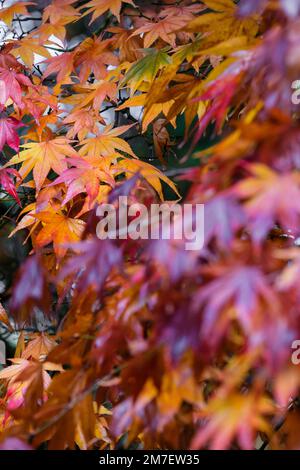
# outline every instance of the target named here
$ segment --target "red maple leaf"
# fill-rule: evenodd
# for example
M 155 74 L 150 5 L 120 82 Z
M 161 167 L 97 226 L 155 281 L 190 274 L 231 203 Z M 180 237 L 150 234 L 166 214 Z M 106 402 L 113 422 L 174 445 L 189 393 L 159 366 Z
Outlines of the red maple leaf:
M 17 152 L 19 151 L 20 140 L 16 130 L 24 125 L 23 123 L 12 117 L 0 117 L 0 151 L 2 150 L 5 144 L 6 144 Z
M 211 105 L 207 109 L 200 121 L 194 138 L 194 142 L 198 142 L 209 124 L 213 121 L 215 121 L 216 132 L 219 132 L 222 127 L 232 100 L 241 77 L 239 74 L 233 74 L 235 75 L 223 76 L 221 79 L 214 81 L 202 95 L 194 101 L 211 101 Z
M 21 205 L 15 186 L 13 182 L 12 177 L 14 176 L 17 178 L 21 179 L 21 177 L 18 172 L 14 169 L 1 168 L 0 171 L 0 186 L 8 193 L 17 201 L 19 205 Z
M 24 74 L 18 73 L 12 70 L 8 70 L 0 67 L 0 104 L 4 106 L 10 97 L 18 106 L 22 107 L 22 85 L 27 87 L 32 86 L 32 84 L 28 77 L 27 78 Z

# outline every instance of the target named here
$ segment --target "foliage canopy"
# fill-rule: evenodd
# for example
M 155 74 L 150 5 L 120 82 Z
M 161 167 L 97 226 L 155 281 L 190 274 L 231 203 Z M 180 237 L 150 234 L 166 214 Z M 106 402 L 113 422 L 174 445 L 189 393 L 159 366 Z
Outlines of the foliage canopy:
M 12 219 L 12 239 L 25 233 L 29 252 L 5 297 L 0 320 L 6 332 L 18 331 L 18 341 L 9 365 L 1 370 L 0 433 L 4 449 L 11 438 L 19 438 L 20 445 L 56 449 L 152 448 L 183 449 L 253 449 L 260 445 L 272 448 L 300 448 L 298 400 L 300 371 L 291 361 L 291 344 L 299 337 L 300 207 L 300 113 L 291 100 L 291 84 L 300 78 L 300 2 L 296 0 L 108 1 L 55 0 L 48 2 L 1 2 L 0 19 L 7 25 L 0 54 L 0 178 L 3 221 Z M 177 200 L 182 180 L 189 181 L 189 189 L 182 194 L 184 202 L 205 204 L 205 247 L 202 251 L 186 252 L 181 240 L 98 240 L 95 230 L 97 207 L 123 193 L 133 202 L 149 205 L 165 199 Z

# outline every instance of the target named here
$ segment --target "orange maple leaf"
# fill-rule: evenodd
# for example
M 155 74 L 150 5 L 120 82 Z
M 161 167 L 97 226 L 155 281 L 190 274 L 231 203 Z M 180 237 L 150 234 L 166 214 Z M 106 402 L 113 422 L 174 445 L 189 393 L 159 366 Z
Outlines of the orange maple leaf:
M 118 57 L 113 53 L 112 46 L 114 41 L 111 39 L 104 40 L 101 37 L 97 38 L 88 38 L 84 40 L 76 50 L 75 62 L 75 67 L 80 67 L 79 78 L 81 82 L 86 81 L 92 72 L 97 80 L 104 78 L 107 74 L 107 66 L 110 65 L 117 66 L 119 63 Z
M 22 359 L 28 359 L 32 358 L 40 361 L 45 359 L 45 358 L 49 353 L 57 344 L 54 339 L 46 334 L 45 332 L 34 334 L 31 338 L 22 354 Z
M 186 17 L 174 16 L 168 16 L 161 19 L 157 22 L 148 21 L 141 27 L 136 30 L 130 37 L 138 35 L 144 34 L 144 47 L 149 48 L 156 40 L 160 38 L 166 43 L 172 45 L 174 48 L 176 45 L 176 36 L 175 31 L 179 30 L 185 26 L 187 21 Z
M 70 23 L 76 20 L 81 15 L 72 5 L 77 0 L 53 0 L 50 5 L 45 8 L 43 14 L 43 22 L 49 21 L 52 25 L 61 24 L 62 21 L 64 21 L 64 24 Z
M 120 14 L 122 3 L 130 4 L 134 6 L 133 0 L 93 0 L 88 3 L 84 7 L 89 9 L 83 14 L 86 15 L 92 13 L 92 17 L 91 22 L 93 22 L 96 18 L 100 16 L 107 11 L 110 10 L 112 14 L 116 16 L 120 23 Z
M 67 137 L 73 139 L 78 135 L 78 138 L 80 141 L 85 138 L 88 133 L 91 132 L 95 134 L 98 131 L 97 122 L 100 122 L 105 125 L 105 121 L 93 110 L 87 109 L 76 109 L 68 115 L 63 121 L 63 124 L 71 124 L 71 127 L 67 133 Z
M 71 218 L 60 212 L 56 213 L 52 210 L 44 211 L 36 214 L 33 216 L 43 223 L 43 227 L 36 237 L 36 243 L 39 247 L 43 247 L 53 242 L 54 251 L 58 259 L 63 258 L 68 249 L 68 245 L 79 241 L 83 232 L 86 223 L 80 219 Z
M 78 104 L 79 109 L 89 105 L 92 105 L 95 110 L 98 111 L 100 110 L 103 103 L 108 97 L 112 101 L 116 101 L 117 87 L 115 83 L 102 80 L 89 86 L 76 87 L 76 91 L 78 90 L 82 98 Z
M 27 13 L 27 6 L 31 5 L 35 5 L 34 4 L 33 2 L 18 2 L 8 7 L 4 8 L 0 10 L 0 19 L 8 25 L 11 25 L 15 15 L 26 15 Z
M 57 74 L 57 82 L 58 84 L 62 83 L 66 84 L 71 83 L 70 76 L 74 69 L 74 52 L 66 52 L 62 54 L 51 58 L 46 60 L 45 62 L 47 65 L 46 71 L 44 73 L 43 78 L 47 78 L 50 74 Z

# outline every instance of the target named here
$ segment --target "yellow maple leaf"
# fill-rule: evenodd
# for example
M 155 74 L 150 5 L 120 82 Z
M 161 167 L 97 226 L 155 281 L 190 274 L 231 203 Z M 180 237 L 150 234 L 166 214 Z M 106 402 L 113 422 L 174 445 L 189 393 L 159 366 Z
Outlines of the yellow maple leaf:
M 32 67 L 35 62 L 35 54 L 39 55 L 45 58 L 50 58 L 51 56 L 47 48 L 39 44 L 38 40 L 34 38 L 29 37 L 25 37 L 18 41 L 17 45 L 11 52 L 16 58 L 20 57 L 27 66 Z
M 88 138 L 81 142 L 82 146 L 79 151 L 79 155 L 93 159 L 95 157 L 118 155 L 120 150 L 121 151 L 137 159 L 137 157 L 128 143 L 124 140 L 118 137 L 120 135 L 126 132 L 129 128 L 133 127 L 130 125 L 128 126 L 123 126 L 116 128 L 112 128 L 112 126 L 107 126 L 103 133 L 98 135 L 94 137 Z
M 4 8 L 0 10 L 0 19 L 8 25 L 11 25 L 15 15 L 26 15 L 27 13 L 27 6 L 35 4 L 32 2 L 18 2 L 8 7 Z
M 162 187 L 161 181 L 168 185 L 177 195 L 180 199 L 180 195 L 174 183 L 158 169 L 154 167 L 150 164 L 143 161 L 124 158 L 125 159 L 120 160 L 119 165 L 120 169 L 120 173 L 125 172 L 130 177 L 135 173 L 139 172 L 157 192 L 161 200 L 164 200 L 163 192 Z
M 31 142 L 22 145 L 25 149 L 11 159 L 6 166 L 16 165 L 17 164 L 22 163 L 19 172 L 23 179 L 33 170 L 33 176 L 35 183 L 37 192 L 39 192 L 50 170 L 53 169 L 58 175 L 67 168 L 65 156 L 73 156 L 77 153 L 69 144 L 70 141 L 64 137 L 56 137 L 54 139 L 42 142 Z
M 200 15 L 194 19 L 188 24 L 187 31 L 206 33 L 207 36 L 202 39 L 204 48 L 209 47 L 221 41 L 224 41 L 235 36 L 241 36 L 245 35 L 249 41 L 255 37 L 258 31 L 259 25 L 258 17 L 254 16 L 245 18 L 239 18 L 237 14 L 237 4 L 232 0 L 203 0 L 203 3 L 213 12 Z
M 199 430 L 196 434 L 192 442 L 192 449 L 199 449 L 210 444 L 210 449 L 217 450 L 227 449 L 236 437 L 240 445 L 243 449 L 253 449 L 255 438 L 257 431 L 263 432 L 267 434 L 271 432 L 271 427 L 267 419 L 267 415 L 271 415 L 274 411 L 274 407 L 271 399 L 264 395 L 260 395 L 254 391 L 246 395 L 242 395 L 236 392 L 231 393 L 227 396 L 217 395 L 210 401 L 204 411 L 199 413 L 201 417 L 209 418 L 204 427 Z

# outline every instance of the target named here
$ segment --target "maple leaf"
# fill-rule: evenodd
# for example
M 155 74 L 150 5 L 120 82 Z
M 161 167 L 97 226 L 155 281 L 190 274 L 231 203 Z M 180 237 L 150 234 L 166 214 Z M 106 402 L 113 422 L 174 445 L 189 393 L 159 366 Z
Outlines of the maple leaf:
M 13 43 L 9 43 L 4 45 L 3 45 L 1 50 L 0 53 L 0 67 L 7 70 L 12 69 L 19 72 L 23 71 L 24 69 L 23 65 L 18 62 L 16 58 L 11 54 L 11 51 L 13 47 Z
M 41 361 L 45 360 L 45 359 L 50 352 L 57 344 L 53 338 L 44 333 L 38 333 L 31 337 L 29 342 L 27 344 L 25 349 L 22 353 L 22 358 L 28 360 L 32 358 Z
M 86 137 L 89 132 L 96 134 L 98 130 L 97 122 L 101 122 L 101 116 L 97 115 L 94 110 L 86 109 L 76 109 L 67 116 L 63 121 L 64 124 L 72 124 L 72 125 L 67 134 L 67 138 L 74 139 L 77 135 L 80 142 Z M 104 125 L 106 123 L 103 121 Z
M 162 70 L 160 74 L 152 84 L 148 91 L 144 96 L 146 101 L 143 103 L 145 110 L 143 117 L 143 128 L 145 128 L 147 123 L 151 122 L 154 114 L 162 112 L 167 117 L 176 97 L 174 93 L 174 87 L 171 91 L 170 82 L 176 80 L 176 74 L 180 64 L 173 54 L 172 59 L 172 63 L 167 67 Z M 175 121 L 173 121 L 171 125 L 175 125 Z
M 40 222 L 35 219 L 35 214 L 40 211 L 44 211 L 50 208 L 59 210 L 61 207 L 61 202 L 65 193 L 65 188 L 62 187 L 65 185 L 57 185 L 54 187 L 50 187 L 46 185 L 39 193 L 37 196 L 36 202 L 29 204 L 20 212 L 19 217 L 23 216 L 22 217 L 15 229 L 10 233 L 9 237 L 12 237 L 16 233 L 21 230 L 30 228 L 29 236 L 32 234 L 40 223 Z M 33 180 L 31 187 L 35 186 Z M 46 183 L 51 183 L 46 180 Z
M 35 3 L 31 2 L 21 1 L 23 2 L 17 2 L 10 6 L 9 7 L 1 8 L 0 13 L 0 20 L 4 21 L 7 25 L 11 25 L 15 15 L 25 15 L 28 13 L 27 8 L 27 6 L 34 5 L 34 4 Z
M 195 404 L 201 402 L 201 394 L 188 367 L 180 367 L 175 370 L 171 370 L 166 372 L 163 377 L 160 392 L 157 398 L 157 404 L 159 415 L 160 424 L 158 425 L 163 428 L 178 412 L 183 403 Z
M 41 138 L 44 129 L 49 122 L 53 123 L 53 120 L 56 118 L 55 113 L 49 114 L 44 114 L 49 108 L 55 112 L 58 112 L 58 101 L 56 97 L 52 94 L 50 94 L 48 88 L 39 84 L 40 85 L 35 85 L 28 90 L 26 94 L 23 98 L 23 103 L 24 107 L 23 112 L 30 114 L 34 117 L 39 126 L 36 130 L 36 134 Z
M 78 105 L 79 108 L 85 107 L 92 104 L 95 111 L 99 111 L 103 103 L 107 98 L 112 101 L 116 101 L 117 87 L 114 83 L 102 80 L 87 87 L 77 87 L 76 89 L 82 97 Z
M 88 9 L 84 14 L 85 15 L 92 13 L 91 23 L 97 18 L 107 11 L 110 10 L 112 14 L 116 16 L 120 23 L 120 13 L 123 2 L 124 3 L 134 6 L 133 0 L 93 0 L 89 2 L 83 6 Z
M 50 58 L 51 55 L 45 46 L 40 45 L 37 39 L 31 38 L 27 38 L 25 37 L 20 40 L 12 51 L 11 53 L 17 57 L 20 57 L 27 66 L 32 67 L 36 60 L 35 54 L 45 58 Z
M 63 84 L 61 83 L 67 84 L 72 82 L 70 78 L 71 73 L 74 71 L 74 58 L 75 52 L 74 51 L 70 52 L 65 52 L 60 55 L 48 59 L 44 62 L 48 65 L 43 75 L 44 79 L 53 74 L 57 75 L 56 79 L 58 84 Z
M 51 43 L 53 36 L 58 39 L 64 43 L 66 36 L 67 31 L 66 26 L 70 23 L 79 19 L 79 17 L 65 15 L 61 15 L 59 19 L 55 22 L 46 22 L 44 19 L 38 27 L 31 32 L 29 36 L 33 38 L 36 38 L 41 45 L 45 44 L 47 42 Z M 49 16 L 50 21 L 50 15 L 53 20 L 57 16 L 55 12 L 56 9 L 54 8 Z M 45 14 L 47 7 L 46 7 L 43 13 Z M 61 2 L 57 2 L 57 5 L 61 4 Z M 50 8 L 53 5 L 49 5 Z M 57 9 L 60 9 L 59 5 Z
M 1 168 L 0 171 L 0 186 L 17 201 L 18 204 L 21 205 L 21 203 L 15 186 L 12 180 L 12 177 L 15 177 L 21 180 L 22 179 L 19 173 L 14 169 Z
M 31 226 L 35 226 L 33 227 L 34 229 L 37 224 L 38 226 L 38 222 L 36 222 L 33 216 L 36 211 L 36 203 L 33 203 L 28 205 L 20 212 L 20 216 L 23 216 L 21 221 L 17 224 L 16 228 L 10 233 L 9 237 L 11 237 L 15 235 L 19 230 L 22 230 Z
M 42 222 L 43 227 L 39 232 L 36 238 L 36 243 L 39 247 L 43 247 L 53 242 L 54 251 L 58 259 L 64 258 L 70 244 L 79 241 L 84 230 L 85 222 L 80 219 L 75 219 L 67 216 L 61 212 L 55 212 L 52 210 L 47 211 L 42 211 L 33 215 L 36 219 Z
M 67 24 L 77 20 L 80 14 L 72 5 L 77 0 L 54 0 L 43 10 L 43 22 L 45 23 L 48 21 L 55 26 L 62 23 Z
M 204 316 L 201 331 L 201 336 L 217 344 L 223 334 L 228 322 L 232 321 L 232 314 L 238 319 L 245 331 L 250 332 L 255 328 L 259 328 L 259 324 L 256 323 L 260 317 L 260 308 L 267 309 L 270 316 L 275 317 L 279 310 L 279 304 L 277 296 L 273 291 L 264 274 L 259 267 L 248 265 L 245 266 L 238 264 L 230 267 L 224 266 L 207 268 L 208 273 L 219 276 L 207 284 L 198 292 L 196 304 L 204 306 Z M 217 332 L 215 326 L 218 321 L 221 323 Z M 234 310 L 230 312 L 232 306 Z M 218 292 L 218 295 L 212 293 Z
M 107 65 L 116 66 L 119 64 L 119 60 L 113 52 L 112 46 L 114 41 L 110 39 L 103 40 L 102 38 L 88 38 L 79 45 L 75 52 L 75 67 L 80 67 L 79 78 L 81 82 L 85 82 L 92 73 L 97 80 L 105 78 L 107 74 Z
M 185 19 L 188 23 L 188 21 L 193 19 L 195 15 L 207 9 L 208 8 L 204 5 L 187 5 L 189 4 L 183 5 L 178 4 L 174 5 L 170 4 L 171 5 L 165 5 L 161 10 L 159 13 L 159 17 L 164 18 L 162 17 L 169 16 L 179 16 Z
M 192 271 L 197 268 L 195 260 L 191 253 L 187 253 L 184 247 L 181 243 L 170 243 L 163 239 L 158 240 L 152 240 L 150 244 L 147 248 L 147 253 L 149 256 L 149 262 L 154 261 L 165 271 L 172 281 L 176 282 Z
M 123 134 L 133 126 L 130 125 L 128 126 L 121 126 L 116 128 L 112 128 L 112 126 L 107 126 L 101 134 L 96 136 L 85 139 L 80 143 L 82 146 L 79 151 L 79 155 L 93 159 L 98 156 L 100 157 L 103 156 L 120 155 L 118 151 L 121 151 L 137 159 L 137 157 L 127 142 L 118 136 Z
M 254 17 L 242 18 L 237 15 L 237 4 L 232 0 L 203 0 L 203 3 L 213 12 L 200 15 L 192 20 L 187 27 L 188 31 L 207 33 L 207 38 L 204 40 L 203 45 L 208 44 L 212 45 L 236 36 L 245 35 L 249 42 L 255 38 L 259 28 L 258 18 Z
M 235 186 L 232 191 L 242 199 L 244 200 L 244 208 L 254 241 L 257 243 L 263 239 L 274 225 L 277 221 L 287 230 L 291 230 L 298 234 L 299 217 L 300 211 L 299 199 L 300 195 L 299 180 L 299 175 L 296 173 L 285 173 L 281 174 L 277 173 L 265 165 L 256 163 L 249 165 L 249 169 L 253 176 L 242 181 Z
M 180 195 L 175 185 L 172 180 L 165 175 L 159 170 L 155 168 L 148 163 L 143 161 L 123 158 L 119 164 L 120 169 L 120 173 L 128 173 L 128 176 L 132 176 L 132 174 L 139 172 L 157 192 L 161 200 L 164 200 L 163 192 L 162 187 L 161 181 L 165 182 L 174 192 L 180 199 Z
M 69 144 L 70 141 L 64 137 L 57 137 L 53 139 L 43 142 L 32 142 L 22 145 L 25 149 L 11 159 L 7 165 L 13 165 L 22 163 L 21 167 L 19 171 L 23 179 L 33 170 L 33 176 L 35 183 L 37 192 L 39 192 L 50 170 L 53 169 L 58 174 L 62 173 L 67 167 L 65 156 L 72 156 L 76 155 L 75 150 Z
M 148 100 L 152 102 L 153 101 L 152 96 L 154 93 L 154 87 L 155 89 L 155 95 L 161 94 L 154 85 L 154 81 L 150 89 L 147 93 L 143 93 L 139 95 L 136 95 L 128 99 L 121 105 L 116 109 L 119 110 L 125 109 L 128 107 L 136 107 L 134 106 L 143 107 L 144 111 L 142 119 L 142 131 L 145 132 L 153 120 L 158 117 L 161 113 L 167 116 L 174 102 L 172 99 L 166 102 L 160 103 L 155 103 L 155 96 L 154 99 L 154 103 L 148 106 Z M 174 122 L 172 119 L 172 125 Z
M 90 208 L 98 195 L 100 182 L 114 187 L 115 183 L 114 179 L 107 170 L 107 163 L 103 161 L 104 165 L 101 165 L 102 161 L 98 159 L 93 162 L 91 161 L 87 161 L 81 158 L 69 158 L 67 162 L 74 167 L 66 170 L 51 184 L 54 185 L 64 182 L 67 187 L 67 192 L 62 204 L 66 204 L 77 195 L 81 193 L 86 192 L 89 197 L 89 202 Z
M 176 45 L 176 32 L 185 26 L 187 21 L 187 17 L 175 16 L 171 15 L 159 19 L 158 22 L 147 22 L 141 27 L 136 30 L 132 35 L 133 36 L 144 34 L 144 47 L 147 48 L 151 47 L 153 43 L 159 39 L 163 39 L 164 43 L 170 44 L 174 48 Z
M 131 63 L 134 62 L 140 58 L 140 49 L 142 49 L 142 39 L 138 37 L 131 37 L 131 31 L 121 27 L 117 26 L 109 27 L 108 31 L 114 34 L 113 39 L 114 37 L 114 42 L 119 49 L 120 53 L 120 63 L 127 61 Z
M 31 87 L 32 85 L 30 79 L 23 74 L 15 72 L 14 70 L 8 70 L 0 67 L 0 104 L 4 106 L 10 97 L 18 106 L 22 108 L 22 87 Z
M 153 82 L 159 70 L 169 65 L 172 61 L 166 51 L 156 50 L 150 50 L 143 58 L 139 60 L 129 68 L 124 77 L 121 83 L 121 87 L 122 86 L 129 84 L 131 91 L 131 95 L 140 87 L 143 82 L 146 82 L 150 84 Z
M 294 397 L 298 394 L 300 382 L 294 360 L 298 361 L 300 348 L 293 353 L 294 340 L 299 337 L 299 294 L 297 289 L 300 270 L 299 239 L 300 206 L 299 111 L 299 0 L 250 1 L 222 0 L 148 2 L 95 0 L 83 2 L 51 0 L 42 11 L 41 25 L 26 1 L 0 11 L 0 18 L 17 27 L 3 38 L 0 54 L 0 150 L 5 144 L 10 160 L 0 170 L 4 209 L 1 232 L 4 244 L 3 268 L 26 228 L 26 241 L 36 254 L 25 259 L 10 291 L 8 308 L 20 332 L 13 365 L 0 373 L 3 389 L 0 402 L 0 440 L 17 437 L 31 443 L 34 448 L 61 449 L 112 449 L 121 444 L 129 448 L 133 444 L 143 448 L 187 448 L 191 441 L 194 448 L 256 448 L 259 438 L 268 439 L 270 448 L 296 448 L 299 443 Z M 118 209 L 119 195 L 126 195 L 131 202 L 149 207 L 169 196 L 170 188 L 180 197 L 170 174 L 179 175 L 180 184 L 190 187 L 185 203 L 204 204 L 204 250 L 186 252 L 184 240 L 101 240 L 97 238 L 97 205 L 112 204 Z M 81 34 L 81 18 L 94 23 L 90 37 Z M 135 154 L 146 156 L 147 151 L 159 157 L 161 162 L 140 161 Z M 15 218 L 17 238 L 6 241 L 6 233 Z M 171 144 L 168 166 L 177 168 L 159 169 Z M 16 198 L 22 193 L 22 211 L 4 192 Z M 0 321 L 9 328 L 8 317 L 0 308 Z M 192 146 L 181 161 L 172 157 L 181 157 L 184 145 Z M 21 190 L 14 188 L 14 178 L 23 179 Z M 109 403 L 112 411 L 103 410 L 103 403 Z M 36 65 L 37 55 L 47 60 Z M 192 226 L 193 214 L 184 220 Z M 24 144 L 19 153 L 19 133 Z M 277 422 L 286 421 L 278 433 Z M 196 160 L 188 158 L 194 148 Z M 170 210 L 176 201 L 166 201 Z M 12 165 L 20 166 L 20 177 Z
M 271 427 L 266 417 L 274 413 L 274 406 L 269 397 L 253 392 L 244 395 L 237 393 L 232 393 L 228 396 L 218 395 L 211 400 L 200 415 L 203 417 L 210 417 L 209 421 L 198 431 L 193 439 L 191 446 L 192 449 L 199 449 L 209 444 L 211 450 L 223 450 L 228 448 L 234 439 L 236 437 L 242 449 L 253 449 L 255 444 L 255 438 L 258 431 L 268 434 L 271 432 Z
M 48 388 L 51 382 L 51 378 L 47 371 L 61 371 L 62 367 L 49 363 L 41 363 L 35 360 L 29 360 L 22 358 L 9 359 L 14 364 L 0 371 L 0 380 L 4 380 L 8 382 L 8 393 L 7 391 L 8 398 L 7 403 L 9 412 L 14 412 L 22 406 L 26 400 L 26 393 L 31 392 L 31 388 L 37 385 L 42 395 L 44 390 Z
M 25 124 L 12 117 L 2 116 L 4 117 L 0 117 L 0 151 L 2 150 L 5 144 L 6 144 L 17 152 L 19 151 L 20 140 L 18 135 L 17 130 Z
M 219 132 L 221 129 L 225 119 L 237 86 L 240 80 L 240 76 L 238 75 L 230 76 L 222 78 L 210 84 L 207 90 L 201 96 L 198 100 L 204 101 L 208 100 L 212 100 L 212 104 L 208 107 L 200 118 L 194 138 L 194 142 L 196 142 L 200 139 L 210 122 L 215 121 L 216 130 Z

